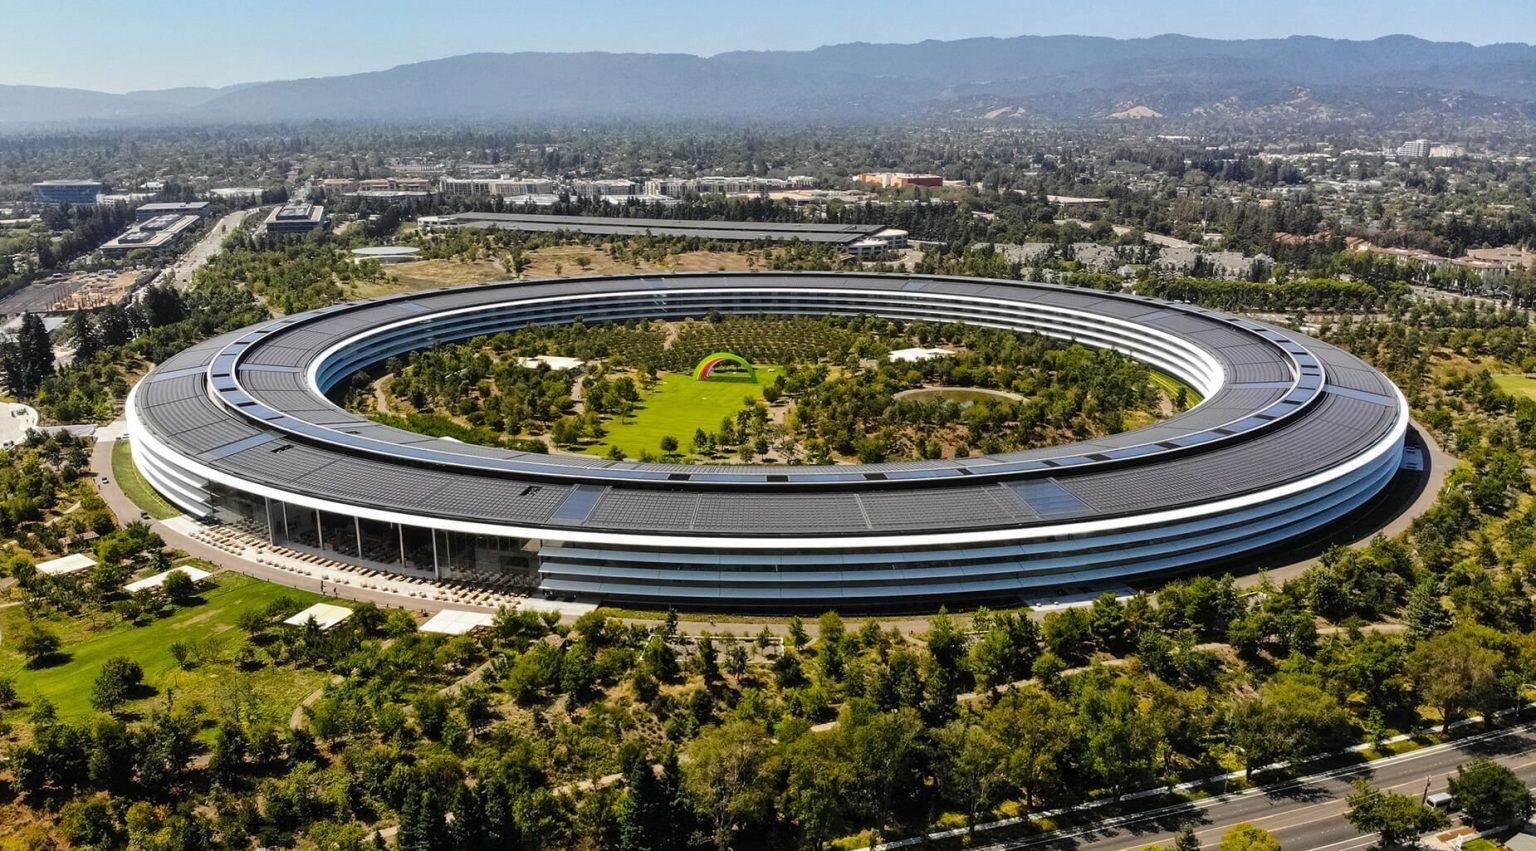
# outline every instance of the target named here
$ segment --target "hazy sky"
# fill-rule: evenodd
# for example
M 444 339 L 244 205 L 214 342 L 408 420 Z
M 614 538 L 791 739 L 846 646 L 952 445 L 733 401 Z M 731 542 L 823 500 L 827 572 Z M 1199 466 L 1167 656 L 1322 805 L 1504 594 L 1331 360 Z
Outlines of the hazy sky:
M 1259 38 L 1303 34 L 1362 39 L 1397 33 L 1470 43 L 1536 42 L 1536 0 L 1053 0 L 522 0 L 102 0 L 0 0 L 0 30 L 7 34 L 0 52 L 0 83 L 67 86 L 115 92 L 186 85 L 211 85 L 379 70 L 399 64 L 471 52 L 557 51 L 680 52 L 707 55 L 737 49 L 802 49 L 851 41 L 896 42 L 1030 34 L 1086 34 L 1128 38 L 1171 32 L 1220 38 Z

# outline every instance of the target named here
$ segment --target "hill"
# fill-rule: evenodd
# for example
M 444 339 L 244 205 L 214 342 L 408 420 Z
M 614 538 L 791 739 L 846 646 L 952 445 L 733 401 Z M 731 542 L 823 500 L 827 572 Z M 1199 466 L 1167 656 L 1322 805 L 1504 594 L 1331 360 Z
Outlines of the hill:
M 1310 37 L 1229 41 L 1166 35 L 1126 40 L 1080 36 L 1029 36 L 895 44 L 848 43 L 805 51 L 730 52 L 707 58 L 683 54 L 555 53 L 473 54 L 405 65 L 378 72 L 241 85 L 223 89 L 187 88 L 114 95 L 74 90 L 0 86 L 0 123 L 119 121 L 254 122 L 321 120 L 671 120 L 675 119 L 849 121 L 953 119 L 1072 122 L 1122 120 L 1129 105 L 1138 121 L 1254 123 L 1286 116 L 1291 120 L 1408 122 L 1421 119 L 1528 124 L 1536 98 L 1536 46 L 1517 44 L 1478 46 L 1394 36 L 1364 42 Z

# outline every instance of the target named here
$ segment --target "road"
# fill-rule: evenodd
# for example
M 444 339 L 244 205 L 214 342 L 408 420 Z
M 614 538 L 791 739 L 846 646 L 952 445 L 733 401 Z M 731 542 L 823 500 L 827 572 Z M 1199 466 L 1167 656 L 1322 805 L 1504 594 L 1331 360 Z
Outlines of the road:
M 1115 820 L 1106 825 L 981 846 L 990 851 L 1012 851 L 1016 849 L 1058 849 L 1076 851 L 1136 851 L 1149 845 L 1171 846 L 1174 834 L 1182 824 L 1193 823 L 1203 848 L 1217 848 L 1224 831 L 1245 821 L 1273 833 L 1286 851 L 1359 851 L 1375 844 L 1376 835 L 1360 835 L 1345 820 L 1345 799 L 1355 778 L 1365 777 L 1377 786 L 1417 797 L 1424 794 L 1427 780 L 1430 792 L 1444 791 L 1455 768 L 1477 756 L 1488 756 L 1513 769 L 1529 785 L 1536 781 L 1536 736 L 1529 725 L 1493 733 L 1465 735 L 1460 741 L 1427 748 L 1382 761 L 1305 778 L 1286 785 L 1225 796 Z
M 207 262 L 217 253 L 224 240 L 232 230 L 248 216 L 260 211 L 247 209 L 233 212 L 226 215 L 213 225 L 203 238 L 182 256 L 171 269 L 172 281 L 176 289 L 184 289 L 190 285 L 194 271 Z

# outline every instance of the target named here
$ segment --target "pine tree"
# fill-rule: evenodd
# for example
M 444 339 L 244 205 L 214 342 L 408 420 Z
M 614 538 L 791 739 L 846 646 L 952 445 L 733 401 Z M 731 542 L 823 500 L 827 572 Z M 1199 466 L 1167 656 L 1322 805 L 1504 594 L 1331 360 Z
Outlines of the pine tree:
M 1404 618 L 1407 625 L 1407 632 L 1411 641 L 1417 642 L 1430 637 L 1449 628 L 1451 624 L 1451 619 L 1442 602 L 1442 589 L 1439 579 L 1432 577 L 1428 577 L 1417 584 L 1408 594 L 1405 607 Z
M 68 323 L 69 331 L 75 342 L 75 359 L 79 361 L 88 361 L 92 359 L 100 347 L 96 330 L 87 313 L 82 309 L 77 309 L 70 317 Z
M 7 352 L 6 381 L 12 391 L 20 396 L 29 397 L 35 394 L 43 382 L 54 370 L 54 356 L 51 342 L 40 317 L 32 313 L 25 313 L 13 347 Z
M 618 831 L 620 851 L 660 851 L 670 847 L 668 833 L 667 802 L 663 795 L 663 790 L 647 760 L 635 759 L 626 775 L 626 797 L 620 807 Z
M 455 851 L 487 851 L 493 847 L 488 841 L 489 833 L 487 827 L 485 809 L 480 792 L 465 785 L 460 785 L 453 809 L 454 819 L 449 828 L 450 841 L 448 846 Z

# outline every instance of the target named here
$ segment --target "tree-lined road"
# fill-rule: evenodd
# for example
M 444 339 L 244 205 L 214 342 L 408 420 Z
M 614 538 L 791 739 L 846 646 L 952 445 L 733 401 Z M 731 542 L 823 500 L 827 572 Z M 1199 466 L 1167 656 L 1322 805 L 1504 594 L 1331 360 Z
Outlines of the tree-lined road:
M 191 284 L 193 272 L 217 254 L 225 238 L 248 216 L 261 212 L 263 208 L 240 210 L 227 214 L 214 224 L 206 234 L 174 264 L 170 271 L 172 284 L 178 289 L 184 289 Z
M 1426 748 L 1386 760 L 1309 777 L 1279 787 L 1246 792 L 1110 820 L 1093 828 L 1074 829 L 1022 840 L 984 845 L 988 851 L 1012 851 L 1016 849 L 1073 849 L 1077 851 L 1134 851 L 1151 844 L 1171 846 L 1175 832 L 1186 822 L 1194 825 L 1203 848 L 1217 848 L 1223 833 L 1236 824 L 1247 822 L 1273 833 L 1286 851 L 1357 851 L 1375 844 L 1377 836 L 1360 834 L 1347 822 L 1345 800 L 1355 779 L 1365 777 L 1378 787 L 1419 798 L 1427 788 L 1430 793 L 1444 791 L 1457 766 L 1483 755 L 1511 768 L 1528 785 L 1536 782 L 1536 736 L 1529 725 L 1491 733 L 1470 735 L 1449 744 Z

